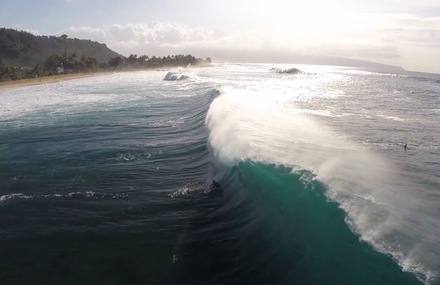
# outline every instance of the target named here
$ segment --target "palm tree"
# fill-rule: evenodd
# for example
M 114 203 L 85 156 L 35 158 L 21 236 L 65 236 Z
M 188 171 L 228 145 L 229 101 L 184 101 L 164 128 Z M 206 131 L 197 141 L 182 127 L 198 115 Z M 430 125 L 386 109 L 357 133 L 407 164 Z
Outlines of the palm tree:
M 137 54 L 130 54 L 130 55 L 127 59 L 128 62 L 133 65 L 138 59 L 138 58 Z

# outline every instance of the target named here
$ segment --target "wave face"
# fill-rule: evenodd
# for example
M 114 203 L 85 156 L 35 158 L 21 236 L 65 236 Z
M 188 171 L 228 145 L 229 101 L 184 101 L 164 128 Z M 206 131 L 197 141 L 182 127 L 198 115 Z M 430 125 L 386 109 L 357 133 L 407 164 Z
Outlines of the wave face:
M 245 161 L 260 165 L 277 165 L 288 168 L 293 174 L 303 171 L 313 174 L 314 179 L 326 186 L 324 193 L 328 200 L 336 203 L 344 215 L 331 221 L 320 216 L 330 226 L 342 225 L 354 237 L 362 241 L 358 245 L 358 253 L 364 252 L 362 242 L 370 246 L 370 252 L 379 252 L 402 268 L 428 283 L 437 283 L 439 261 L 430 249 L 437 248 L 440 240 L 431 238 L 437 234 L 438 222 L 431 219 L 431 214 L 420 212 L 433 192 L 432 184 L 425 184 L 427 191 L 417 198 L 414 192 L 418 188 L 396 164 L 402 162 L 378 153 L 373 149 L 366 148 L 356 141 L 355 136 L 345 134 L 345 129 L 360 133 L 350 125 L 363 129 L 357 115 L 344 113 L 353 105 L 353 101 L 369 111 L 372 117 L 401 122 L 394 118 L 401 118 L 405 111 L 398 112 L 406 106 L 397 104 L 394 112 L 399 116 L 384 116 L 389 98 L 375 96 L 381 105 L 374 106 L 371 102 L 371 97 L 350 98 L 351 102 L 340 102 L 346 91 L 353 92 L 352 73 L 343 71 L 325 77 L 313 72 L 304 74 L 292 83 L 279 83 L 276 89 L 263 84 L 224 87 L 223 94 L 211 104 L 206 121 L 210 133 L 209 146 L 220 173 L 224 172 L 223 167 L 235 167 Z M 359 76 L 390 77 L 392 82 L 396 80 L 394 76 L 355 71 L 357 81 Z M 355 255 L 359 258 L 358 269 L 369 263 L 369 253 Z M 388 124 L 384 131 L 377 130 L 375 136 L 389 135 L 397 124 Z M 331 113 L 316 112 L 316 107 L 322 106 L 332 101 Z M 284 190 L 268 186 L 274 197 Z M 247 178 L 259 181 L 266 172 Z M 399 269 L 390 267 L 390 276 L 398 275 Z M 438 144 L 429 139 L 426 144 L 432 144 L 434 149 L 438 151 Z M 318 212 L 326 206 L 321 204 L 312 208 Z M 364 271 L 374 271 L 378 268 L 365 266 Z M 346 262 L 353 262 L 356 258 L 346 256 Z M 267 172 L 267 180 L 272 179 L 273 172 Z M 315 221 L 317 228 L 318 233 L 321 224 Z M 341 269 L 349 265 L 340 262 Z M 333 84 L 337 86 L 336 90 L 328 87 Z M 340 83 L 351 88 L 340 88 Z M 334 102 L 341 104 L 339 111 Z M 414 117 L 405 121 L 422 119 Z M 425 173 L 429 173 L 431 166 L 427 167 Z M 425 115 L 434 116 L 431 111 Z M 418 282 L 410 278 L 408 282 Z M 382 92 L 383 85 L 377 89 Z M 416 77 L 410 79 L 419 82 Z M 395 96 L 402 96 L 399 91 Z M 430 129 L 429 123 L 425 128 Z
M 0 91 L 0 253 L 0 278 L 3 284 L 33 284 L 36 280 L 50 284 L 385 284 L 439 284 L 440 253 L 439 186 L 438 166 L 439 144 L 437 99 L 440 92 L 435 75 L 423 81 L 424 74 L 383 74 L 337 67 L 295 66 L 302 72 L 280 76 L 269 69 L 275 65 L 219 64 L 207 68 L 185 70 L 186 80 L 165 81 L 163 71 L 131 72 Z M 293 66 L 279 64 L 278 69 L 287 70 Z M 400 142 L 409 143 L 406 152 Z M 210 188 L 213 180 L 220 183 Z
M 206 146 L 207 132 L 204 123 L 209 104 L 219 93 L 212 85 L 190 79 L 183 81 L 163 81 L 163 71 L 116 73 L 105 76 L 0 91 L 3 103 L 0 107 L 0 229 L 0 284 L 34 284 L 38 282 L 46 284 L 174 284 L 174 276 L 169 274 L 173 266 L 172 260 L 175 244 L 184 224 L 193 213 L 191 201 L 172 199 L 168 196 L 190 182 L 204 186 L 210 156 Z
M 184 284 L 202 284 L 206 281 L 210 284 L 293 284 L 420 284 L 416 277 L 409 273 L 404 273 L 393 259 L 376 251 L 368 244 L 360 240 L 346 225 L 344 211 L 339 208 L 337 203 L 329 201 L 325 194 L 327 187 L 313 178 L 311 172 L 301 171 L 293 173 L 290 168 L 244 161 L 228 170 L 223 179 L 223 185 L 228 191 L 221 202 L 211 199 L 198 202 L 198 215 L 192 220 L 181 254 L 183 267 L 180 281 Z

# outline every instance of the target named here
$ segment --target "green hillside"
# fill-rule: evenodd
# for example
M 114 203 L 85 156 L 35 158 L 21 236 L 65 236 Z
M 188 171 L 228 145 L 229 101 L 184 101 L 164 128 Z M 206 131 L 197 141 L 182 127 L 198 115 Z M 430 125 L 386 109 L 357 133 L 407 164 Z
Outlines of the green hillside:
M 211 58 L 204 59 L 195 57 L 189 54 L 185 55 L 180 54 L 161 57 L 143 55 L 139 56 L 135 54 L 125 57 L 111 50 L 104 44 L 89 40 L 71 39 L 66 34 L 60 37 L 50 36 L 36 36 L 27 32 L 4 28 L 0 28 L 0 81 L 5 81 L 53 75 L 63 73 L 86 72 L 91 72 L 99 70 L 127 70 L 176 66 L 183 67 L 191 65 L 207 65 L 211 63 Z
M 25 67 L 32 67 L 38 64 L 44 64 L 49 57 L 55 54 L 62 55 L 60 56 L 74 54 L 79 58 L 83 56 L 91 57 L 96 59 L 98 63 L 107 62 L 111 59 L 120 55 L 110 49 L 104 44 L 88 40 L 84 40 L 69 38 L 65 34 L 61 37 L 49 36 L 36 36 L 27 32 L 4 28 L 0 28 L 0 58 L 5 65 L 13 65 Z

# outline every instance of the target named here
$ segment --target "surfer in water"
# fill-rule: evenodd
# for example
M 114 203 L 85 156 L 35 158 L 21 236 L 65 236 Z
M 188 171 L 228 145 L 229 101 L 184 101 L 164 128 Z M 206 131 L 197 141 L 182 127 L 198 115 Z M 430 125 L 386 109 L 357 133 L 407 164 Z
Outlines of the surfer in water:
M 210 188 L 211 192 L 213 190 L 219 189 L 221 187 L 219 183 L 217 181 L 213 180 L 209 188 Z
M 217 181 L 213 180 L 209 187 L 209 192 L 207 193 L 213 193 L 210 195 L 216 195 L 223 196 L 223 189 L 221 185 Z
M 404 147 L 404 151 L 407 151 L 407 144 L 406 144 L 402 147 Z

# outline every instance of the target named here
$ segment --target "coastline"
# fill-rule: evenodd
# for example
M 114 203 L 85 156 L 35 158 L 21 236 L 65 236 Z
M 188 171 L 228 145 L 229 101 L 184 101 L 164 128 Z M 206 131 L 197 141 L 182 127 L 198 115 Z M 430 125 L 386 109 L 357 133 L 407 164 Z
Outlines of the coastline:
M 163 66 L 165 67 L 146 68 L 140 69 L 126 69 L 105 71 L 87 72 L 72 73 L 64 74 L 60 74 L 35 78 L 24 79 L 5 81 L 0 81 L 0 90 L 17 88 L 45 84 L 50 84 L 70 80 L 91 77 L 107 75 L 113 74 L 117 72 L 129 72 L 147 70 L 166 71 L 171 69 L 169 68 L 180 68 L 184 69 L 184 67 Z M 211 65 L 196 65 L 189 68 L 203 68 L 208 67 Z
M 76 79 L 90 77 L 98 76 L 106 74 L 110 74 L 114 72 L 99 71 L 101 72 L 93 72 L 77 73 L 61 74 L 49 76 L 45 76 L 36 78 L 24 79 L 15 80 L 0 82 L 0 90 L 31 86 L 45 84 L 57 83 L 58 82 Z

